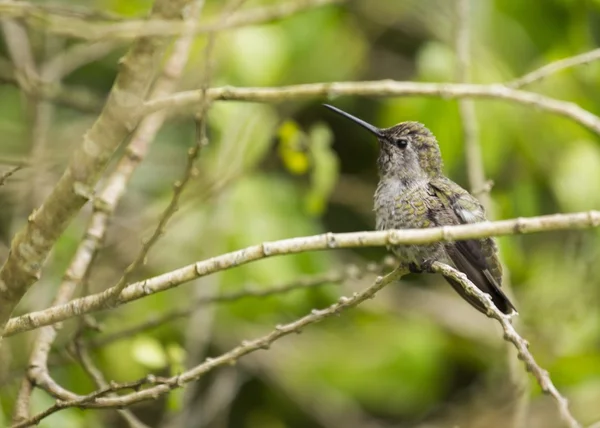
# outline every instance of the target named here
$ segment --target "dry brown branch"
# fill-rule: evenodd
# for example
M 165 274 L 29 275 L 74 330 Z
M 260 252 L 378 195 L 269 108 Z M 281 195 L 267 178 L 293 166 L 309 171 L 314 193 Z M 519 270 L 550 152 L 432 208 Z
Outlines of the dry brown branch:
M 544 393 L 550 395 L 556 402 L 561 417 L 569 428 L 580 428 L 581 426 L 569 411 L 568 402 L 560 393 L 553 384 L 548 372 L 540 367 L 536 362 L 529 350 L 529 343 L 518 334 L 511 322 L 511 316 L 504 314 L 497 309 L 492 302 L 491 298 L 476 287 L 467 279 L 466 275 L 447 265 L 435 261 L 432 267 L 433 271 L 441 274 L 446 277 L 452 278 L 462 286 L 466 292 L 475 297 L 484 305 L 487 310 L 487 316 L 497 320 L 500 324 L 504 333 L 504 339 L 514 345 L 518 353 L 518 358 L 523 361 L 527 370 L 534 376 Z
M 324 98 L 331 99 L 342 95 L 386 97 L 419 96 L 449 98 L 463 98 L 468 97 L 506 100 L 533 107 L 568 118 L 600 135 L 600 118 L 572 102 L 564 101 L 531 92 L 512 89 L 502 84 L 466 84 L 405 82 L 389 80 L 375 81 L 315 83 L 277 87 L 251 88 L 221 87 L 208 89 L 207 95 L 211 101 L 226 100 L 257 102 L 279 102 L 309 98 Z M 145 102 L 145 113 L 167 108 L 183 108 L 202 102 L 202 91 L 195 90 L 177 93 L 172 96 Z
M 565 58 L 545 65 L 525 75 L 507 83 L 506 86 L 517 89 L 548 77 L 566 69 L 585 64 L 595 61 L 600 60 L 600 48 L 571 57 Z
M 330 233 L 305 237 L 300 237 L 264 243 L 204 260 L 130 285 L 122 291 L 116 304 L 121 305 L 154 293 L 164 291 L 191 280 L 255 261 L 274 256 L 329 249 L 395 245 L 416 245 L 442 241 L 452 241 L 495 236 L 587 228 L 600 226 L 600 211 L 589 211 L 580 213 L 551 215 L 516 219 L 423 229 L 415 229 L 360 232 L 336 234 Z M 5 337 L 66 320 L 79 315 L 104 309 L 104 292 L 72 300 L 66 304 L 12 318 L 5 329 Z
M 303 328 L 338 314 L 342 311 L 356 306 L 368 299 L 373 298 L 378 291 L 408 272 L 405 268 L 398 268 L 384 277 L 378 277 L 373 285 L 348 297 L 342 297 L 335 303 L 325 309 L 320 310 L 314 309 L 310 314 L 290 323 L 276 326 L 273 331 L 257 339 L 249 341 L 244 341 L 237 347 L 226 353 L 214 358 L 208 358 L 202 363 L 176 376 L 164 379 L 149 377 L 139 381 L 125 385 L 121 384 L 112 384 L 110 388 L 101 389 L 85 396 L 74 396 L 72 400 L 58 402 L 51 408 L 27 420 L 13 426 L 13 428 L 21 428 L 34 425 L 50 414 L 62 409 L 70 407 L 97 408 L 109 408 L 127 406 L 138 402 L 156 398 L 161 395 L 196 380 L 208 372 L 220 366 L 234 363 L 240 358 L 250 353 L 263 349 L 267 349 L 276 341 L 293 333 L 300 333 Z M 145 389 L 117 397 L 106 397 L 106 395 L 117 390 L 130 389 L 132 384 L 137 386 L 156 383 L 156 384 Z
M 121 70 L 115 81 L 108 100 L 102 112 L 92 127 L 86 134 L 80 147 L 76 149 L 65 172 L 41 207 L 31 214 L 25 227 L 17 233 L 12 242 L 8 259 L 0 269 L 0 328 L 3 330 L 14 308 L 28 289 L 39 278 L 40 272 L 48 253 L 73 217 L 87 201 L 93 198 L 93 188 L 113 153 L 125 138 L 133 131 L 140 118 L 140 110 L 150 85 L 154 78 L 156 67 L 166 47 L 166 41 L 159 39 L 145 39 L 138 40 L 121 62 Z M 179 0 L 173 1 L 157 0 L 151 13 L 153 17 L 177 18 L 189 0 Z
M 31 26 L 40 26 L 44 31 L 64 36 L 89 40 L 103 40 L 130 39 L 138 37 L 165 36 L 176 36 L 188 33 L 195 34 L 203 34 L 246 26 L 262 24 L 282 19 L 311 9 L 341 2 L 343 0 L 292 0 L 287 2 L 253 9 L 237 13 L 225 22 L 219 20 L 205 24 L 183 24 L 174 17 L 155 18 L 150 20 L 130 20 L 122 22 L 100 22 L 67 15 L 55 13 L 46 8 L 23 2 L 15 3 L 0 0 L 0 16 L 7 18 L 18 18 L 23 20 Z

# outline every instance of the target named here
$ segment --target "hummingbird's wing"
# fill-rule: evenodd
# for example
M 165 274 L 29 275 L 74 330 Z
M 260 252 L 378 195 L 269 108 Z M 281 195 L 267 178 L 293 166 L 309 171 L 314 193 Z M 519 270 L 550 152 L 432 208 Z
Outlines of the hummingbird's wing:
M 490 295 L 497 308 L 504 313 L 509 313 L 516 309 L 501 289 L 502 275 L 502 269 L 497 253 L 497 248 L 493 239 L 485 238 L 453 242 L 445 245 L 447 254 L 455 265 L 457 269 L 466 274 L 470 281 L 481 290 Z M 486 221 L 484 209 L 478 200 L 457 184 L 446 178 L 431 180 L 430 185 L 435 195 L 440 201 L 443 208 L 437 215 L 438 225 L 467 224 Z M 478 300 L 464 291 L 461 285 L 448 280 L 455 290 L 466 300 L 478 310 L 485 312 L 485 309 Z

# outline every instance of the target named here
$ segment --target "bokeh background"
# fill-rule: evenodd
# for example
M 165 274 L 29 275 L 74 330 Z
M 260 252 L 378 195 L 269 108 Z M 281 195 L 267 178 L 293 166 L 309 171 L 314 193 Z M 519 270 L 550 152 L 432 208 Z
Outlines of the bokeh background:
M 526 374 L 502 338 L 498 327 L 465 304 L 440 277 L 410 275 L 363 305 L 240 360 L 236 366 L 218 369 L 186 389 L 132 408 L 151 427 L 521 427 L 561 427 L 555 405 Z M 432 98 L 391 98 L 341 97 L 327 100 L 314 99 L 272 104 L 219 102 L 210 109 L 208 124 L 209 145 L 200 156 L 197 176 L 184 193 L 183 204 L 137 278 L 153 276 L 208 257 L 261 242 L 318 233 L 370 230 L 375 226 L 371 199 L 377 182 L 377 143 L 370 135 L 320 106 L 325 100 L 383 128 L 408 119 L 425 123 L 438 137 L 448 176 L 466 187 L 467 181 L 461 122 L 456 101 Z M 85 331 L 96 362 L 110 380 L 127 381 L 152 373 L 169 375 L 230 349 L 243 340 L 254 338 L 370 284 L 387 252 L 382 248 L 308 253 L 265 260 L 196 281 L 95 316 L 103 331 Z M 227 31 L 216 38 L 212 85 L 270 86 L 327 81 L 391 79 L 421 82 L 452 82 L 456 77 L 454 2 L 446 0 L 360 1 L 322 7 L 275 23 Z M 600 238 L 598 229 L 499 238 L 510 286 L 520 313 L 518 328 L 531 343 L 531 350 L 569 400 L 576 416 L 586 425 L 600 419 Z M 486 176 L 492 180 L 490 218 L 502 219 L 600 208 L 600 138 L 572 121 L 505 101 L 478 100 L 476 110 Z M 63 86 L 82 99 L 78 107 L 50 104 L 51 120 L 42 139 L 32 134 L 32 106 L 14 85 L 0 85 L 0 172 L 24 158 L 30 163 L 0 188 L 0 261 L 6 257 L 11 238 L 60 177 L 72 151 L 94 119 L 118 71 L 117 60 L 127 49 L 123 42 L 104 57 L 71 73 Z M 600 40 L 600 2 L 596 0 L 484 0 L 472 2 L 472 81 L 479 83 L 506 82 L 549 62 L 597 48 Z M 182 176 L 188 149 L 194 142 L 196 128 L 189 112 L 175 112 L 161 130 L 122 200 L 87 285 L 91 293 L 112 285 L 135 256 L 171 197 L 173 182 Z M 273 296 L 202 306 L 191 315 L 116 339 L 112 334 L 188 304 L 193 298 L 248 288 L 262 290 L 331 271 L 351 274 L 348 280 Z M 48 306 L 83 233 L 90 210 L 87 206 L 59 240 L 39 280 L 19 306 L 19 314 Z M 600 62 L 558 73 L 526 89 L 573 102 L 600 114 Z M 0 425 L 7 425 L 34 336 L 28 333 L 7 339 L 0 353 Z M 93 383 L 66 352 L 77 323 L 67 322 L 51 356 L 52 373 L 60 383 L 81 394 L 94 390 Z M 43 421 L 41 427 L 93 427 L 124 426 L 115 413 L 69 409 Z M 197 89 L 203 79 L 205 37 L 198 38 L 178 89 Z M 147 14 L 151 1 L 90 1 L 86 6 L 134 18 Z M 39 61 L 50 58 L 75 42 L 38 31 L 29 32 Z M 202 19 L 218 16 L 223 2 L 208 0 Z M 34 409 L 40 411 L 54 401 L 39 390 L 34 395 Z M 246 1 L 241 10 L 276 1 Z M 0 42 L 0 57 L 7 58 L 6 46 Z

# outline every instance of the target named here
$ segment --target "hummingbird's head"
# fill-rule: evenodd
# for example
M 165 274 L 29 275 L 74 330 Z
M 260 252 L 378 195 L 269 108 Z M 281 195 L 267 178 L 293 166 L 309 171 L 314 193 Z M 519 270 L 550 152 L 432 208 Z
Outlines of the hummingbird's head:
M 325 104 L 326 107 L 362 126 L 376 136 L 380 144 L 380 154 L 378 160 L 379 171 L 382 178 L 392 176 L 402 178 L 434 177 L 441 174 L 443 165 L 439 148 L 436 138 L 429 129 L 419 122 L 403 122 L 387 129 L 380 129 L 335 107 Z

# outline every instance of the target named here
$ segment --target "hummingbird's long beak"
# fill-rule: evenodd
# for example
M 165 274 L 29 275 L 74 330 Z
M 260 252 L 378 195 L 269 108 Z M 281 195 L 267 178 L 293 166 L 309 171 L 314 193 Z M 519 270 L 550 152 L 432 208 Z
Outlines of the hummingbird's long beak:
M 326 104 L 322 104 L 327 108 L 347 118 L 365 128 L 378 137 L 383 137 L 383 134 L 380 129 L 360 119 L 333 106 Z

